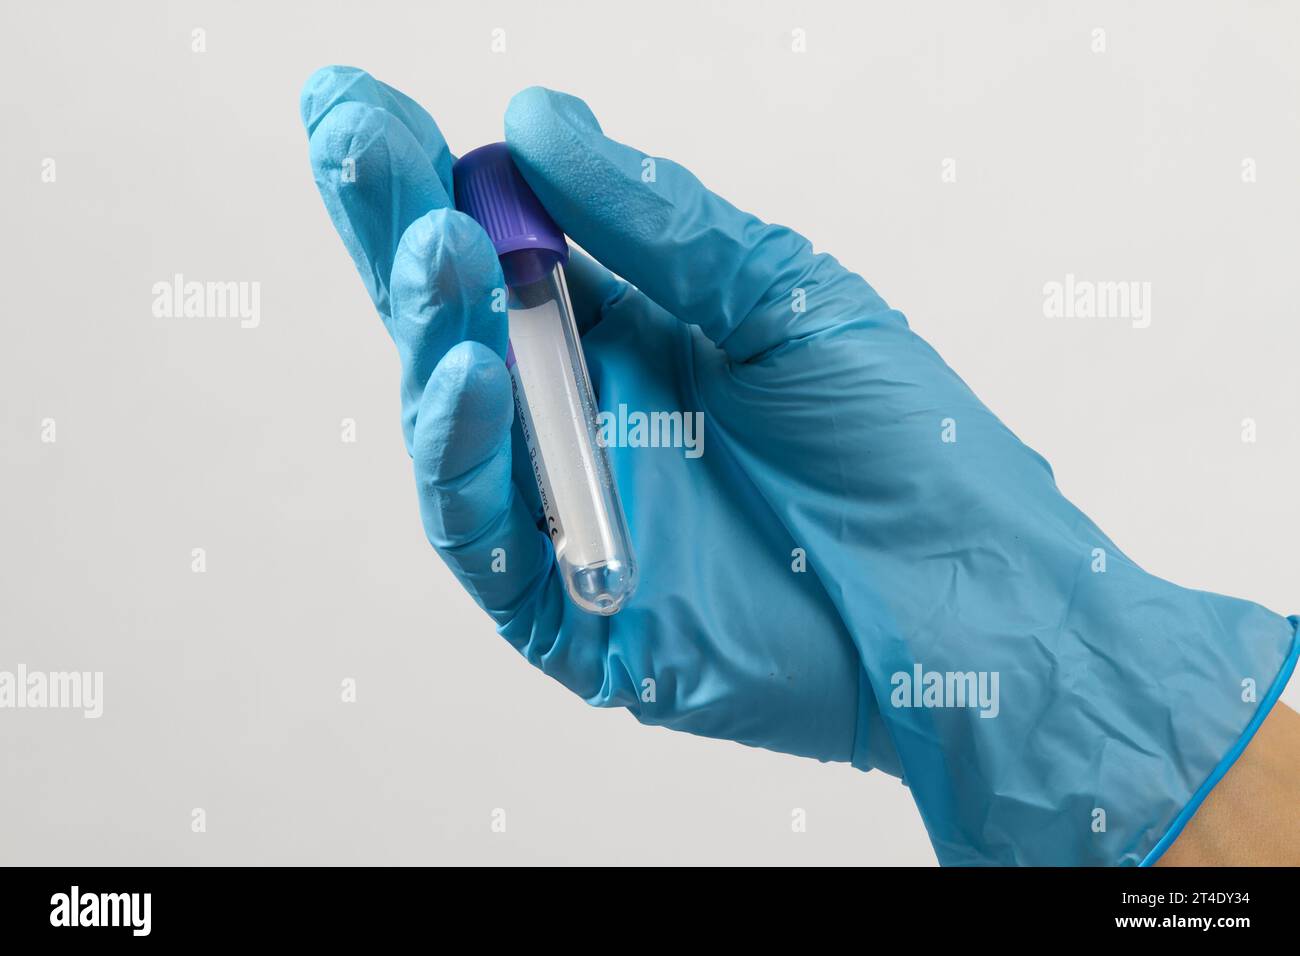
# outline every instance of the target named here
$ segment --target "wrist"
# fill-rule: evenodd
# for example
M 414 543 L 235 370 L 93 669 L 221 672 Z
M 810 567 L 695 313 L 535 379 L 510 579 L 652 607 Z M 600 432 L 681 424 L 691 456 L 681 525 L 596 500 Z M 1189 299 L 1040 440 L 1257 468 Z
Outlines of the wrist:
M 1270 712 L 1245 750 L 1205 799 L 1158 865 L 1183 866 L 1300 865 L 1300 818 L 1295 811 L 1295 794 L 1300 792 L 1300 716 L 1280 701 Z

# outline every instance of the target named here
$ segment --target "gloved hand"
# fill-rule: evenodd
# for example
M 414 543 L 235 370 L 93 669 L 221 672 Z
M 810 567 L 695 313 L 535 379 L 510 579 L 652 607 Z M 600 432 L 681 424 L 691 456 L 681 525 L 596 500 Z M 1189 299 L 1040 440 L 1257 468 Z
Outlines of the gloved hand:
M 1295 661 L 1295 624 L 1251 603 L 1182 589 L 1144 573 L 1057 491 L 1049 466 L 1005 428 L 868 284 L 786 228 L 763 223 L 707 191 L 685 168 L 608 140 L 582 100 L 535 87 L 515 96 L 504 127 L 515 163 L 559 225 L 602 264 L 575 254 L 566 273 L 601 409 L 704 412 L 704 454 L 689 459 L 681 448 L 610 448 L 641 571 L 637 595 L 612 619 L 582 613 L 566 600 L 526 471 L 512 479 L 511 392 L 504 361 L 507 331 L 491 297 L 504 284 L 487 235 L 450 207 L 452 157 L 434 121 L 410 99 L 356 70 L 332 66 L 309 79 L 301 100 L 317 186 L 401 354 L 403 416 L 428 540 L 526 659 L 596 706 L 625 706 L 643 722 L 902 775 L 914 794 L 941 863 L 1139 863 L 1163 850 L 1272 705 Z

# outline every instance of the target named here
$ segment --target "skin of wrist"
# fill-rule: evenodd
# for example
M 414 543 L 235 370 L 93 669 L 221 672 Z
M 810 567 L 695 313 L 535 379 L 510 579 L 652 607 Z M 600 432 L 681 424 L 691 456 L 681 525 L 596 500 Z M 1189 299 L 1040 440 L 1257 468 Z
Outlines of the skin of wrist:
M 1279 701 L 1242 754 L 1206 798 L 1180 836 L 1158 862 L 1158 866 L 1300 866 L 1300 812 L 1295 799 L 1300 790 L 1300 715 Z

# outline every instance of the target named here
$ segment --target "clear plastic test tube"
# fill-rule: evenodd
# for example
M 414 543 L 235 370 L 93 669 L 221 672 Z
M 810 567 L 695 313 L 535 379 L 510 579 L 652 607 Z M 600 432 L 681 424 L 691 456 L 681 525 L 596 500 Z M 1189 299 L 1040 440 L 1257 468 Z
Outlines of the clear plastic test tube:
M 598 440 L 597 409 L 564 277 L 569 250 L 564 236 L 515 167 L 504 142 L 478 148 L 462 156 L 452 168 L 456 207 L 478 221 L 494 243 L 506 282 L 510 344 L 507 361 L 513 384 L 516 418 L 523 436 L 541 502 L 543 517 L 567 591 L 574 604 L 589 612 L 609 616 L 621 609 L 636 587 L 636 568 L 627 525 L 605 449 Z

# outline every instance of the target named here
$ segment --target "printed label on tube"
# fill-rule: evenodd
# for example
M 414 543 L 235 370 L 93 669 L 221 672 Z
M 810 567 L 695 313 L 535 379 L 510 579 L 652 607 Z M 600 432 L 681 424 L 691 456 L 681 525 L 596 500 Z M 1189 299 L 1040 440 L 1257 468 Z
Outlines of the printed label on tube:
M 564 332 L 564 318 L 555 300 L 534 307 L 510 310 L 510 345 L 514 360 L 511 372 L 517 412 L 542 500 L 547 527 L 557 551 L 578 567 L 603 564 L 617 552 L 611 518 L 599 505 L 610 479 L 587 426 L 595 411 L 573 362 Z
M 511 377 L 515 413 L 529 456 L 530 467 L 537 485 L 547 531 L 558 550 L 563 537 L 563 526 L 554 506 L 554 495 L 547 477 L 536 438 L 535 426 L 531 416 L 523 384 L 520 376 L 512 342 L 508 347 L 507 367 Z

